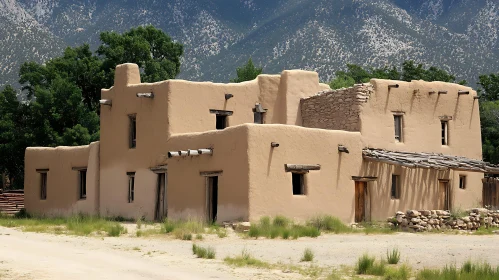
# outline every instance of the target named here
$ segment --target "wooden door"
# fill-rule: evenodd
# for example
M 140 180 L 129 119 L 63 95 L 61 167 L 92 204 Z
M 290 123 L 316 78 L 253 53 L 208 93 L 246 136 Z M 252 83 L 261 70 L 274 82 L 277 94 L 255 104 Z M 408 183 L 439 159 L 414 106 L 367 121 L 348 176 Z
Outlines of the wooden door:
M 444 210 L 450 210 L 450 198 L 449 185 L 448 181 L 439 181 L 439 209 Z
M 361 222 L 365 221 L 366 205 L 366 183 L 357 181 L 355 183 L 355 222 Z
M 163 221 L 163 219 L 167 217 L 166 193 L 166 182 L 167 182 L 166 178 L 167 174 L 165 173 L 159 173 L 157 183 L 158 183 L 157 187 L 156 208 L 155 216 L 155 220 L 159 221 Z

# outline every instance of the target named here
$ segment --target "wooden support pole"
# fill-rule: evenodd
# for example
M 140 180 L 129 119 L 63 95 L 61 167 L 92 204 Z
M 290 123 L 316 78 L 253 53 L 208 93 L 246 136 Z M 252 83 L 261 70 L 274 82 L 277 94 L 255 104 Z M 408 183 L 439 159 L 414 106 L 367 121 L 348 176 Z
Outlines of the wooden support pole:
M 198 153 L 202 155 L 208 154 L 206 155 L 212 155 L 213 153 L 213 149 L 198 149 Z
M 438 94 L 447 94 L 447 91 L 440 90 L 439 92 L 438 90 Z
M 200 154 L 198 150 L 190 150 L 189 148 L 188 153 L 188 155 L 191 156 L 195 156 Z
M 169 151 L 168 154 L 168 158 L 177 157 L 181 156 L 179 155 L 181 154 L 177 151 Z
M 465 94 L 467 95 L 471 92 L 467 91 L 459 90 L 458 93 L 458 95 L 462 95 Z
M 152 98 L 150 99 L 154 98 L 154 93 L 150 92 L 152 93 L 137 93 L 136 96 L 142 98 Z
M 102 105 L 112 106 L 112 100 L 104 99 L 100 100 L 99 99 L 99 103 Z
M 393 85 L 388 85 L 388 87 L 389 89 L 394 88 L 399 88 L 399 84 L 391 84 Z

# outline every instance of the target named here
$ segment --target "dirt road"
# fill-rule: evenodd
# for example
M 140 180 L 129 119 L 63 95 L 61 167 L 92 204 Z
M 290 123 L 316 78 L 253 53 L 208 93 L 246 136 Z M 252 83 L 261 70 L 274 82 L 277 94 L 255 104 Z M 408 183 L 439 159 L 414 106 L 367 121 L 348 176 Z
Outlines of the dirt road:
M 499 236 L 480 236 L 400 233 L 391 235 L 365 235 L 361 234 L 339 235 L 325 235 L 315 239 L 303 238 L 296 240 L 254 240 L 242 239 L 231 233 L 227 238 L 219 238 L 215 235 L 206 237 L 200 244 L 215 247 L 217 255 L 215 260 L 196 259 L 191 250 L 192 242 L 175 240 L 164 237 L 139 238 L 135 237 L 79 237 L 34 233 L 24 233 L 14 229 L 0 227 L 0 279 L 180 279 L 303 279 L 302 275 L 280 271 L 248 268 L 232 268 L 223 263 L 223 257 L 239 254 L 244 248 L 257 258 L 272 263 L 307 265 L 299 262 L 304 249 L 311 248 L 315 254 L 314 264 L 329 269 L 343 265 L 353 266 L 359 256 L 367 252 L 382 258 L 387 250 L 396 247 L 401 251 L 401 260 L 416 269 L 427 267 L 441 267 L 446 264 L 459 264 L 469 259 L 478 260 L 485 260 L 494 265 L 499 265 Z

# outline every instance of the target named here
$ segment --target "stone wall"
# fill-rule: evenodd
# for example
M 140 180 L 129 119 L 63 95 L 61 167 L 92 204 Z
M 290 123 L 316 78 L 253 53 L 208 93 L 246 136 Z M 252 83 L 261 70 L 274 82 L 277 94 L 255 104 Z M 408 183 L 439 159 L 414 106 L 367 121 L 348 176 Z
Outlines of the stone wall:
M 405 231 L 415 231 L 420 232 L 424 231 L 445 230 L 475 230 L 481 227 L 499 227 L 499 210 L 490 210 L 482 208 L 474 208 L 458 215 L 452 214 L 448 211 L 440 210 L 408 210 L 406 213 L 398 211 L 395 216 L 388 218 L 389 225 L 393 227 L 397 227 Z
M 336 130 L 355 131 L 360 131 L 360 119 L 359 115 L 362 103 L 366 103 L 374 89 L 371 84 L 357 84 L 350 88 L 345 88 L 337 90 L 328 90 L 320 92 L 317 95 L 301 99 L 301 105 L 302 125 L 305 127 Z

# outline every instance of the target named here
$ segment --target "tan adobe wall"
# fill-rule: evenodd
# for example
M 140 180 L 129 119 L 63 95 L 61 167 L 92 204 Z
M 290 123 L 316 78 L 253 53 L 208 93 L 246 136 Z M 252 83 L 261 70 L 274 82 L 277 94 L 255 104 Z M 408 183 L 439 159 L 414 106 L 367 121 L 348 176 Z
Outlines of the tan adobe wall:
M 204 155 L 169 158 L 163 162 L 168 165 L 168 182 L 167 189 L 168 217 L 173 218 L 206 217 L 206 177 L 201 176 L 201 172 L 223 171 L 218 180 L 218 212 L 217 221 L 223 221 L 248 220 L 248 206 L 249 181 L 248 172 L 248 125 L 240 125 L 235 127 L 230 127 L 224 130 L 180 135 L 171 137 L 168 142 L 168 149 L 173 151 L 204 148 L 213 148 L 213 155 Z
M 409 82 L 374 79 L 370 81 L 374 85 L 374 90 L 368 102 L 363 104 L 360 116 L 361 120 L 361 134 L 366 147 L 371 147 L 399 151 L 430 152 L 464 156 L 475 159 L 482 159 L 480 123 L 478 100 L 473 99 L 477 92 L 468 87 L 451 83 L 415 81 Z M 393 115 L 396 111 L 403 113 L 403 143 L 396 143 L 394 136 L 394 119 Z M 449 145 L 441 146 L 441 124 L 440 117 L 447 116 L 453 118 L 449 122 Z M 459 90 L 469 91 L 470 94 L 457 95 Z M 388 85 L 399 84 L 399 88 L 388 89 Z M 438 94 L 437 91 L 446 91 L 448 94 Z
M 94 142 L 89 145 L 73 147 L 41 148 L 27 148 L 25 154 L 25 207 L 28 212 L 34 214 L 55 216 L 76 214 L 81 213 L 92 215 L 98 214 L 99 196 L 98 192 L 99 180 L 99 142 Z M 79 200 L 79 175 L 77 170 L 73 170 L 73 167 L 79 168 L 82 167 L 87 167 L 87 199 Z M 41 176 L 37 169 L 48 169 L 47 174 L 47 200 L 40 200 L 40 192 Z
M 474 207 L 481 206 L 482 194 L 481 196 L 482 187 L 481 178 L 483 178 L 483 174 L 474 172 L 449 171 L 440 171 L 432 169 L 414 169 L 382 163 L 370 162 L 365 161 L 362 165 L 361 176 L 367 177 L 372 176 L 377 177 L 376 181 L 368 182 L 368 186 L 371 203 L 371 219 L 380 221 L 398 211 L 405 211 L 405 209 L 442 209 L 438 202 L 439 194 L 439 180 L 449 180 L 451 200 L 451 209 L 462 210 Z M 391 186 L 392 174 L 400 175 L 400 199 L 391 199 Z M 466 175 L 466 189 L 459 189 L 459 175 Z
M 249 194 L 250 210 L 250 220 L 254 221 L 263 216 L 283 215 L 297 220 L 302 221 L 319 214 L 327 214 L 336 216 L 345 222 L 353 222 L 354 214 L 354 182 L 351 176 L 358 176 L 362 162 L 360 134 L 356 132 L 321 130 L 293 126 L 271 125 L 250 125 L 249 134 L 249 174 L 250 190 Z M 284 164 L 321 164 L 321 170 L 311 171 L 305 175 L 306 187 L 306 196 L 292 195 L 292 172 L 285 172 Z M 344 145 L 350 150 L 349 154 L 338 152 L 338 145 Z M 270 142 L 279 142 L 279 147 L 271 148 Z
M 360 84 L 353 87 L 336 90 L 327 90 L 320 92 L 316 95 L 301 100 L 301 113 L 304 127 L 327 129 L 333 130 L 360 131 L 360 116 L 361 104 L 367 102 L 374 87 L 370 84 Z

